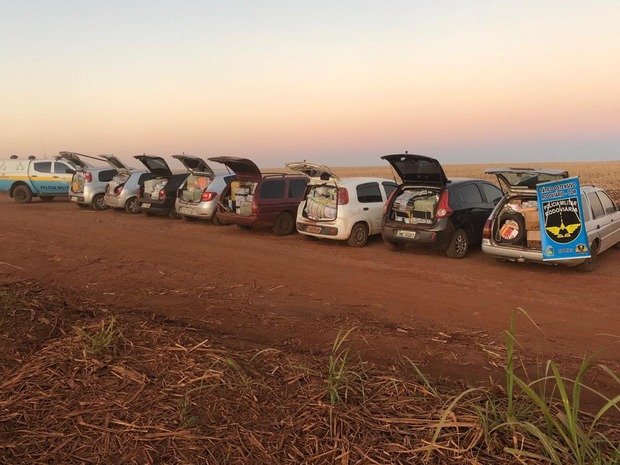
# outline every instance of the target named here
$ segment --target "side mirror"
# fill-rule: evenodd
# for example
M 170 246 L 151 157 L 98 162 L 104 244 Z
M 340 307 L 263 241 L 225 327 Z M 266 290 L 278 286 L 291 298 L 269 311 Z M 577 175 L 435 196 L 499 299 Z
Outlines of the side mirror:
M 71 169 L 72 168 L 67 168 L 65 172 L 67 174 L 75 174 L 75 170 Z

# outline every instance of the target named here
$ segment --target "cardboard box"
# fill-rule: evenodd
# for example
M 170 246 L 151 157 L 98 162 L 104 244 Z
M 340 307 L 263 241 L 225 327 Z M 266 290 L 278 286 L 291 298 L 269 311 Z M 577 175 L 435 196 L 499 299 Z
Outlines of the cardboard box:
M 540 242 L 541 240 L 541 234 L 540 230 L 527 230 L 527 237 L 526 235 L 527 241 L 533 240 L 531 241 L 536 241 Z
M 522 213 L 525 219 L 525 224 L 526 230 L 531 231 L 539 231 L 540 229 L 539 214 L 538 210 L 533 211 L 527 211 Z
M 528 248 L 539 249 L 541 250 L 542 248 L 541 241 L 539 240 L 529 240 L 528 238 L 527 242 L 527 246 Z

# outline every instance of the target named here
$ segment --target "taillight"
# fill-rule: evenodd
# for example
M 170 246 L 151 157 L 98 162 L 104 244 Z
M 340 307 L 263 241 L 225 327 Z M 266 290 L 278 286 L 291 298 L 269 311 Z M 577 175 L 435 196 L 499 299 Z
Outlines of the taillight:
M 84 176 L 85 183 L 91 183 L 93 179 L 92 173 L 87 171 L 86 173 L 85 171 L 85 178 Z
M 387 201 L 384 205 L 383 210 L 383 215 L 387 215 L 388 211 L 393 199 L 396 194 L 396 190 L 394 190 L 390 195 Z
M 124 185 L 117 185 L 114 189 L 114 194 L 116 195 L 120 195 L 121 191 L 122 192 Z
M 438 219 L 450 216 L 453 212 L 449 205 L 449 195 L 447 190 L 444 190 L 438 204 L 437 209 L 436 216 Z
M 339 188 L 338 189 L 337 200 L 337 204 L 340 205 L 344 205 L 348 204 L 349 200 L 349 196 L 348 191 L 346 188 L 341 187 Z
M 259 210 L 258 206 L 257 197 L 255 194 L 252 200 L 252 215 L 257 215 L 259 214 Z
M 482 234 L 482 238 L 485 239 L 491 239 L 492 233 L 491 234 L 492 229 L 491 226 L 492 222 L 491 219 L 487 219 L 487 221 L 485 222 Z
M 160 200 L 164 200 L 166 197 L 166 193 L 164 189 L 161 189 L 158 194 L 159 201 Z
M 201 197 L 201 201 L 210 201 L 214 200 L 218 193 L 205 191 L 206 192 L 203 192 Z

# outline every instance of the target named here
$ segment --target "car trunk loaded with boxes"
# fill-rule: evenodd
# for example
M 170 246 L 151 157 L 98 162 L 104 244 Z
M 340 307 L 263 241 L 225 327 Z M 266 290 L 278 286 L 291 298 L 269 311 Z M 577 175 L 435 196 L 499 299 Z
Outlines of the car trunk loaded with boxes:
M 115 209 L 124 209 L 126 212 L 135 214 L 140 213 L 140 210 L 135 191 L 136 187 L 127 186 L 127 184 L 131 177 L 136 174 L 143 175 L 145 179 L 151 177 L 150 173 L 147 175 L 145 171 L 137 171 L 125 165 L 121 160 L 114 156 L 110 155 L 101 155 L 117 172 L 113 177 L 111 181 L 107 184 L 104 197 L 107 205 Z M 130 189 L 134 192 L 127 192 L 127 189 Z
M 287 235 L 295 231 L 295 217 L 298 206 L 302 198 L 308 179 L 304 176 L 279 173 L 275 174 L 265 174 L 261 172 L 254 162 L 249 159 L 223 156 L 208 159 L 223 164 L 230 170 L 236 174 L 236 180 L 223 190 L 218 207 L 217 216 L 222 223 L 235 224 L 242 229 L 249 229 L 253 227 L 271 227 L 274 233 L 278 235 Z
M 338 215 L 338 205 L 343 203 L 344 190 L 339 188 L 338 183 L 341 180 L 327 166 L 304 162 L 294 162 L 285 164 L 288 168 L 299 172 L 307 176 L 312 180 L 308 186 L 304 201 L 302 203 L 302 217 L 308 219 L 315 221 L 334 221 Z M 322 226 L 314 225 L 306 225 L 301 223 L 297 225 L 304 230 L 313 233 L 321 233 Z
M 208 198 L 204 198 L 208 187 L 214 179 L 214 173 L 207 163 L 200 158 L 183 155 L 172 155 L 177 159 L 185 166 L 189 173 L 184 183 L 180 187 L 178 195 L 180 199 L 189 203 L 198 203 L 204 200 L 209 200 Z
M 496 245 L 533 249 L 538 251 L 542 250 L 540 225 L 536 185 L 542 183 L 567 178 L 569 174 L 565 171 L 549 170 L 536 170 L 525 168 L 513 168 L 503 169 L 485 169 L 486 174 L 495 174 L 502 187 L 508 194 L 497 207 L 496 219 L 492 224 L 491 238 Z
M 179 174 L 173 174 L 165 160 L 161 157 L 145 155 L 139 155 L 134 157 L 144 164 L 148 171 L 152 172 L 153 178 L 145 181 L 139 185 L 137 192 L 137 197 L 140 209 L 144 213 L 148 215 L 167 215 L 171 218 L 175 219 L 180 218 L 176 210 L 175 203 L 178 189 L 188 176 L 187 172 Z

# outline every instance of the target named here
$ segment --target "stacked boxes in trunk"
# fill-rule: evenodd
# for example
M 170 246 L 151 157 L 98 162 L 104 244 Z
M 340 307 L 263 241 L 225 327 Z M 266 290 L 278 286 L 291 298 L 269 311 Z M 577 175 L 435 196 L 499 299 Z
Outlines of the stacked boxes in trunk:
M 411 224 L 432 224 L 435 216 L 435 210 L 439 200 L 439 194 L 435 191 L 427 189 L 406 189 L 393 201 L 392 212 L 394 220 Z
M 252 212 L 252 207 L 254 191 L 256 184 L 255 182 L 249 182 L 233 181 L 230 186 L 230 194 L 224 201 L 224 206 L 228 208 L 231 211 L 242 216 L 250 216 Z
M 211 178 L 207 176 L 189 175 L 182 191 L 181 192 L 181 199 L 190 202 L 200 202 L 202 197 L 203 192 L 205 191 L 211 182 Z
M 541 237 L 539 215 L 538 206 L 532 207 L 520 210 L 525 219 L 526 237 L 527 247 L 530 248 L 541 249 Z
M 332 221 L 336 219 L 337 215 L 337 204 L 338 188 L 334 186 L 321 185 L 323 186 L 313 186 L 309 189 L 303 211 L 303 216 L 310 219 L 318 221 Z
M 149 199 L 159 199 L 159 192 L 165 187 L 168 182 L 168 178 L 157 178 L 155 179 L 150 179 L 144 182 L 144 198 Z

